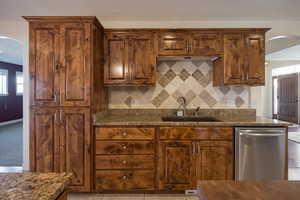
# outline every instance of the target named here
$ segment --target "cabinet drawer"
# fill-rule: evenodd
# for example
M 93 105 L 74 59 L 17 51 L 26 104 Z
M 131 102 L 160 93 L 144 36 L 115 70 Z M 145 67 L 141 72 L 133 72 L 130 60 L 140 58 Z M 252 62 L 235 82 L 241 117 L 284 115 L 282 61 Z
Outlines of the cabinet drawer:
M 155 129 L 153 128 L 96 128 L 95 133 L 96 131 L 96 139 L 100 140 L 105 139 L 109 139 L 116 140 L 125 139 L 136 140 L 134 139 L 150 140 L 154 139 L 155 133 Z
M 154 142 L 150 141 L 96 141 L 96 154 L 109 154 L 107 155 L 116 154 L 154 154 Z
M 159 136 L 160 134 L 160 139 L 189 139 L 218 140 L 231 140 L 233 137 L 233 128 L 229 127 L 161 127 L 163 128 L 160 128 Z
M 96 158 L 95 165 L 96 169 L 129 169 L 127 168 L 134 169 L 153 169 L 154 167 L 154 157 L 151 155 L 124 155 L 102 155 L 100 156 L 96 156 Z
M 150 170 L 97 170 L 96 172 L 95 189 L 98 190 L 154 190 L 154 171 Z

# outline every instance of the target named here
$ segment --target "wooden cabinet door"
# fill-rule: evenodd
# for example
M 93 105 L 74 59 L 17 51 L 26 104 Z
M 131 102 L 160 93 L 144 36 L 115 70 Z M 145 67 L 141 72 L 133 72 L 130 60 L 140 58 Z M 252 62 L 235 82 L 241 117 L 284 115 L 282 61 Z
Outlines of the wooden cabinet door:
M 189 54 L 197 56 L 215 56 L 221 53 L 222 51 L 222 42 L 221 35 L 217 33 L 207 33 L 203 32 L 205 33 L 192 33 L 190 39 L 190 41 Z
M 260 85 L 264 84 L 265 76 L 265 43 L 264 34 L 254 33 L 249 33 L 245 35 L 245 43 L 246 55 L 245 59 L 246 69 L 245 68 L 246 74 L 246 78 L 247 84 L 254 85 Z
M 91 51 L 90 24 L 72 23 L 66 23 L 61 26 L 61 52 L 61 63 L 60 67 L 61 73 L 60 75 L 61 79 L 61 105 L 66 106 L 90 106 L 91 80 L 90 72 L 91 66 Z
M 105 48 L 105 61 L 104 76 L 104 80 L 105 84 L 123 84 L 127 82 L 129 74 L 128 69 L 128 37 L 126 34 L 108 33 L 107 32 L 106 36 L 104 48 Z
M 90 144 L 91 140 L 90 131 L 90 113 L 89 109 L 79 108 L 65 108 L 60 110 L 61 131 L 60 132 L 60 172 L 70 172 L 74 174 L 70 182 L 70 189 L 78 191 L 89 191 L 90 187 L 90 166 L 91 158 L 90 160 L 91 153 Z
M 159 55 L 177 56 L 180 55 L 186 55 L 188 54 L 189 42 L 187 33 L 165 32 L 161 32 L 160 34 L 159 32 L 158 51 Z
M 60 29 L 58 24 L 39 23 L 35 23 L 30 25 L 30 51 L 29 61 L 31 98 L 30 103 L 32 105 L 51 106 L 55 106 L 59 105 L 59 73 L 58 69 L 59 65 L 59 31 Z
M 198 180 L 233 180 L 233 146 L 232 142 L 228 141 L 201 141 L 199 142 L 195 142 L 195 155 L 196 153 L 195 166 L 196 177 L 195 185 Z
M 131 84 L 154 84 L 155 82 L 154 76 L 155 74 L 155 64 L 156 58 L 154 54 L 154 45 L 153 34 L 149 33 L 142 33 L 140 34 L 134 35 L 130 40 L 130 46 L 129 51 L 130 55 L 129 60 L 130 80 Z
M 55 108 L 39 108 L 33 109 L 32 107 L 30 115 L 30 170 L 37 172 L 59 172 L 59 142 L 58 133 L 59 129 L 58 120 L 58 110 Z
M 242 84 L 245 78 L 244 69 L 244 42 L 242 34 L 225 34 L 224 37 L 224 84 Z
M 193 189 L 193 161 L 192 142 L 188 141 L 165 141 L 160 143 L 159 148 L 159 177 L 160 175 L 159 184 L 159 190 L 180 190 Z

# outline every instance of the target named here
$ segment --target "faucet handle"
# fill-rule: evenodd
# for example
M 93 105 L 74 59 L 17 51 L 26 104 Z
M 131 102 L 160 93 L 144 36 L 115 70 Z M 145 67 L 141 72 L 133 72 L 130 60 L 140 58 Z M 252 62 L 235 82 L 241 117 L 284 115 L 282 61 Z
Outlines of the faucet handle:
M 198 116 L 198 112 L 200 111 L 200 106 L 198 106 L 195 111 L 194 114 L 194 116 Z

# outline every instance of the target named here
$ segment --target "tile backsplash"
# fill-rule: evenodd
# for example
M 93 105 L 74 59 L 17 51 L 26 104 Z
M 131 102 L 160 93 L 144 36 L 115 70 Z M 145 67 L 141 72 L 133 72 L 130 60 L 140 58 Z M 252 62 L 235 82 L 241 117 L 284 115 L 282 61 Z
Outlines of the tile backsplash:
M 199 106 L 202 108 L 250 108 L 250 87 L 246 86 L 232 86 L 212 87 L 212 64 L 210 61 L 191 60 L 187 61 L 159 61 L 157 68 L 157 81 L 155 86 L 138 86 L 140 87 L 129 86 L 109 87 L 109 109 L 132 108 L 143 108 L 148 109 L 152 108 L 169 109 L 176 109 L 180 106 L 177 101 L 179 97 L 184 96 L 187 101 L 187 108 L 195 108 Z

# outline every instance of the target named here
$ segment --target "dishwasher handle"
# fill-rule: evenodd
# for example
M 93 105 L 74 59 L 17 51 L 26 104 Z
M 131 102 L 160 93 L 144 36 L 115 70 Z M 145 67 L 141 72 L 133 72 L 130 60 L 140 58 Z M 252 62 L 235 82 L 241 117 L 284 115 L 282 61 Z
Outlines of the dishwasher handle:
M 280 136 L 284 136 L 285 134 L 280 133 L 274 134 L 276 133 L 272 134 L 267 133 L 269 134 L 259 133 L 240 133 L 240 136 L 256 136 L 269 137 Z
M 262 129 L 258 129 L 254 130 L 241 130 L 239 131 L 239 135 L 244 136 L 266 136 L 264 137 L 273 136 L 284 136 L 285 134 L 285 130 L 283 129 L 272 130 Z

